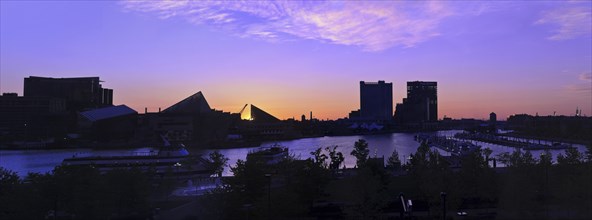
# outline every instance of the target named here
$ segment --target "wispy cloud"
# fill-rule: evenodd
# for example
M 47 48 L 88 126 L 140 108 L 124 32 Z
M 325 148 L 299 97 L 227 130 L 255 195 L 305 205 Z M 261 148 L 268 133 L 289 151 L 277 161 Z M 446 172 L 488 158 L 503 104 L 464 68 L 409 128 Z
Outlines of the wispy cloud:
M 176 18 L 184 19 L 194 24 L 200 24 L 213 25 L 242 37 L 247 37 L 275 41 L 280 41 L 296 39 L 308 39 L 343 45 L 357 46 L 369 51 L 381 51 L 395 46 L 406 47 L 411 47 L 439 35 L 437 28 L 438 24 L 445 18 L 454 14 L 451 8 L 447 6 L 445 2 L 434 2 L 378 1 L 374 2 L 354 1 L 303 2 L 295 1 L 185 1 L 125 1 L 121 3 L 126 10 L 154 14 L 163 19 Z
M 592 9 L 589 2 L 586 1 L 585 4 L 571 4 L 565 7 L 555 9 L 543 12 L 542 17 L 535 22 L 536 25 L 548 24 L 556 26 L 556 28 L 551 36 L 548 37 L 549 40 L 564 40 L 571 39 L 582 36 L 592 36 Z
M 584 92 L 591 93 L 592 91 L 592 72 L 585 72 L 578 75 L 578 80 L 579 78 L 580 82 L 575 84 L 571 84 L 566 86 L 566 90 L 570 92 Z
M 587 82 L 592 82 L 592 72 L 587 72 L 589 73 L 581 73 L 578 78 L 582 81 Z

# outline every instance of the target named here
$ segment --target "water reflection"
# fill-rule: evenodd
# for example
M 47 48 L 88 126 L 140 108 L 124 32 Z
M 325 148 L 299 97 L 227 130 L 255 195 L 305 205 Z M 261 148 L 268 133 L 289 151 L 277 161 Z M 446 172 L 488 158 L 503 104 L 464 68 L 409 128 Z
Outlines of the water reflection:
M 320 147 L 339 146 L 337 150 L 343 153 L 345 158 L 344 165 L 349 168 L 354 167 L 356 158 L 350 155 L 356 141 L 360 139 L 365 139 L 369 145 L 371 157 L 384 157 L 385 161 L 392 153 L 395 148 L 398 151 L 401 161 L 405 163 L 409 155 L 414 153 L 419 145 L 414 139 L 414 133 L 395 133 L 391 134 L 352 136 L 307 138 L 294 140 L 275 142 L 267 142 L 262 144 L 262 146 L 269 146 L 274 144 L 278 144 L 289 148 L 290 153 L 301 159 L 311 158 L 310 152 Z M 92 155 L 103 156 L 129 155 L 141 152 L 147 152 L 157 149 L 149 148 L 140 148 L 131 150 L 103 150 L 81 149 L 51 150 L 0 150 L 0 166 L 17 172 L 20 176 L 24 176 L 29 172 L 36 172 L 43 173 L 51 171 L 55 166 L 60 164 L 64 158 L 71 157 L 75 155 L 82 156 L 88 156 Z M 218 150 L 223 154 L 229 158 L 229 165 L 235 166 L 237 159 L 245 159 L 248 152 L 257 148 L 236 148 L 234 149 L 224 149 Z M 492 156 L 507 152 L 513 152 L 514 148 L 492 144 L 477 142 L 472 142 L 485 147 L 492 149 Z M 440 131 L 436 134 L 444 136 L 452 136 L 459 131 Z M 534 157 L 537 158 L 545 151 L 539 150 L 531 151 Z M 554 160 L 558 154 L 563 152 L 563 150 L 553 150 L 552 153 Z M 585 152 L 585 147 L 581 145 L 575 145 L 580 152 Z M 228 166 L 222 175 L 232 175 Z M 205 156 L 214 150 L 204 150 L 200 152 Z M 447 152 L 440 151 L 445 156 Z

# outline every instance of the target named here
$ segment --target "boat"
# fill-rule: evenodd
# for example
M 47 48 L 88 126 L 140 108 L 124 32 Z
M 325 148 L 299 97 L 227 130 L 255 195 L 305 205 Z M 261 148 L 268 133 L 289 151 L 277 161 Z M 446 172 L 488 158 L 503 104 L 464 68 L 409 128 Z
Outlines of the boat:
M 208 177 L 214 174 L 213 168 L 211 162 L 199 156 L 194 156 L 189 154 L 184 145 L 180 144 L 176 145 L 172 145 L 165 139 L 165 145 L 156 152 L 152 151 L 143 153 L 138 153 L 131 155 L 105 156 L 87 156 L 81 157 L 74 155 L 70 158 L 63 159 L 62 164 L 68 166 L 91 166 L 104 173 L 116 169 L 130 169 L 135 168 L 146 172 L 150 171 L 161 177 L 169 177 L 173 176 L 177 178 L 189 178 Z
M 288 158 L 289 154 L 288 152 L 288 148 L 278 145 L 273 145 L 271 146 L 258 148 L 254 150 L 249 152 L 247 155 L 247 161 L 252 160 L 259 160 L 268 165 L 278 164 L 279 163 L 284 160 Z

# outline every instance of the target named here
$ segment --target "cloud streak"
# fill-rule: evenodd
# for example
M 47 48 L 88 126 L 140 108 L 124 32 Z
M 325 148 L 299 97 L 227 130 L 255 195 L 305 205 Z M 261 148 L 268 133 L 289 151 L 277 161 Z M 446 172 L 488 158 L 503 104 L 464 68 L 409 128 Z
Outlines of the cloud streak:
M 582 73 L 579 75 L 579 79 L 582 81 L 587 82 L 592 82 L 592 72 L 587 72 L 589 73 Z
M 306 39 L 341 45 L 356 46 L 368 51 L 379 51 L 394 47 L 412 47 L 440 34 L 437 29 L 439 22 L 455 13 L 443 2 L 422 2 L 387 1 L 367 2 L 341 1 L 319 2 L 281 1 L 193 1 L 185 0 L 183 1 L 122 1 L 125 10 L 153 14 L 162 19 L 180 18 L 194 24 L 215 26 L 241 37 L 262 39 L 272 41 L 281 41 L 299 39 Z
M 583 92 L 589 93 L 592 92 L 592 72 L 585 72 L 578 75 L 578 79 L 580 80 L 580 83 L 573 84 L 569 85 L 566 86 L 566 90 L 570 92 L 574 92 L 578 93 Z
M 541 18 L 534 23 L 538 25 L 548 24 L 556 26 L 556 28 L 551 36 L 548 37 L 549 40 L 566 40 L 576 38 L 582 36 L 592 36 L 592 12 L 588 2 L 586 6 L 571 5 L 568 7 L 564 7 L 543 12 Z

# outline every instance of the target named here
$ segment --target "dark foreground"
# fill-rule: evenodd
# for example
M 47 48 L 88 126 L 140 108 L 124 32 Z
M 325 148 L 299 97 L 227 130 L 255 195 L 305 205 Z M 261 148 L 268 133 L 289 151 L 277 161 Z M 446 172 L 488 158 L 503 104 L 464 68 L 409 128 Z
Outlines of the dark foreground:
M 277 164 L 268 164 L 259 160 L 240 161 L 231 167 L 234 177 L 224 177 L 221 186 L 205 195 L 190 197 L 172 197 L 170 192 L 184 181 L 172 178 L 156 178 L 149 173 L 134 169 L 118 170 L 102 173 L 91 167 L 58 167 L 50 174 L 30 174 L 23 180 L 10 171 L 2 169 L 0 175 L 0 219 L 441 219 L 444 212 L 447 219 L 590 219 L 592 215 L 592 166 L 590 150 L 584 156 L 575 151 L 568 151 L 554 162 L 546 154 L 536 158 L 527 151 L 498 156 L 508 167 L 503 169 L 489 167 L 487 161 L 490 156 L 486 151 L 476 151 L 460 158 L 461 167 L 451 166 L 449 159 L 439 155 L 425 146 L 421 146 L 409 163 L 401 166 L 399 161 L 390 159 L 386 167 L 372 159 L 360 147 L 354 150 L 359 163 L 356 169 L 340 169 L 342 155 L 333 148 L 311 152 L 315 159 L 299 160 L 290 157 Z M 412 201 L 412 210 L 404 213 L 400 195 Z

